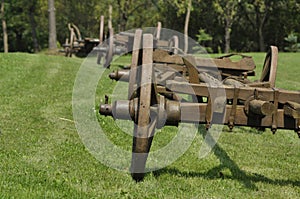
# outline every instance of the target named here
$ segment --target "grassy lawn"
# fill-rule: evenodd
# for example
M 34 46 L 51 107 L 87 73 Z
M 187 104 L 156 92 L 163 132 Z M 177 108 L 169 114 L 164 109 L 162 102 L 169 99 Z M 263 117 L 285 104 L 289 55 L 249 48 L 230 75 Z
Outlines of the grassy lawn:
M 75 77 L 84 59 L 31 54 L 14 53 L 10 54 L 0 54 L 0 174 L 0 198 L 243 198 L 300 198 L 300 141 L 295 132 L 280 130 L 273 136 L 269 129 L 263 132 L 247 128 L 235 128 L 231 134 L 225 130 L 210 155 L 203 159 L 198 159 L 199 147 L 204 139 L 198 134 L 187 152 L 172 164 L 165 168 L 148 174 L 143 182 L 135 183 L 131 178 L 130 174 L 109 168 L 97 161 L 88 151 L 83 144 L 77 132 L 73 121 L 72 108 L 72 94 Z M 276 87 L 299 91 L 300 85 L 299 77 L 300 53 L 280 53 Z M 100 117 L 100 121 L 105 124 L 109 138 L 118 143 L 126 150 L 131 151 L 131 137 L 117 129 L 110 118 Z M 115 83 L 107 78 L 101 81 L 101 88 L 109 88 L 97 91 L 96 101 L 103 99 L 104 93 L 110 93 Z M 174 134 L 172 128 L 165 128 L 165 133 L 154 139 L 153 144 L 154 148 L 164 144 L 165 140 L 170 140 Z M 261 67 L 264 59 L 265 53 L 250 53 L 254 58 L 257 65 L 257 75 L 260 76 Z M 118 64 L 122 64 L 123 60 L 117 60 Z

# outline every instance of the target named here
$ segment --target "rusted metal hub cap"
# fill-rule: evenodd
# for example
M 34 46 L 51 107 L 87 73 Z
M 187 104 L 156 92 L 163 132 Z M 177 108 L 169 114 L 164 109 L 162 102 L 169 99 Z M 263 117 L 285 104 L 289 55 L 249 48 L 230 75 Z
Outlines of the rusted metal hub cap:
M 117 70 L 117 71 L 110 73 L 109 76 L 110 79 L 118 81 L 119 80 L 125 81 L 129 81 L 129 77 L 130 71 L 128 70 Z
M 108 104 L 101 104 L 100 107 L 99 112 L 101 115 L 108 116 L 113 116 L 112 113 L 112 105 Z
M 115 119 L 130 120 L 133 118 L 134 118 L 135 113 L 134 109 L 134 100 L 128 101 L 130 100 L 120 100 L 116 101 L 112 104 L 101 104 L 100 106 L 99 113 L 102 115 L 107 116 L 111 116 Z

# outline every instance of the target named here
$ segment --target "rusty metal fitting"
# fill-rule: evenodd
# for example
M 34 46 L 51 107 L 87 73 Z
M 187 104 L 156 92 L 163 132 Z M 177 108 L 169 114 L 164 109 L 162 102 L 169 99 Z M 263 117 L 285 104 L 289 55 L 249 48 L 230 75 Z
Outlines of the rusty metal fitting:
M 135 112 L 131 113 L 130 108 L 130 101 L 128 100 L 118 100 L 114 102 L 112 112 L 113 110 L 113 116 L 115 119 L 130 120 L 132 119 L 131 115 Z
M 113 80 L 119 81 L 120 80 L 129 82 L 127 81 L 129 81 L 129 77 L 130 71 L 128 70 L 118 70 L 109 74 L 109 78 Z
M 250 112 L 257 115 L 261 117 L 270 116 L 276 111 L 275 105 L 271 102 L 265 99 L 261 96 L 252 96 L 246 100 L 244 109 L 246 114 L 249 115 Z
M 98 47 L 94 47 L 93 49 L 98 52 L 107 52 L 107 49 L 109 48 L 101 46 L 96 46 Z
M 166 123 L 167 125 L 178 126 L 178 124 L 181 120 L 181 114 L 180 103 L 177 101 L 170 100 L 166 100 L 166 106 L 165 104 L 166 110 L 166 116 L 167 120 Z
M 99 112 L 101 115 L 108 116 L 113 116 L 112 113 L 112 105 L 108 104 L 101 104 L 100 107 Z
M 228 127 L 230 132 L 232 132 L 234 127 L 234 123 L 233 122 L 229 122 Z
M 181 111 L 180 102 L 166 99 L 162 96 L 160 96 L 160 100 L 158 104 L 154 106 L 150 107 L 152 111 L 156 112 L 157 121 L 156 128 L 160 129 L 166 125 L 177 126 L 178 126 L 178 124 L 181 120 Z M 99 113 L 102 115 L 107 116 L 111 116 L 115 119 L 130 120 L 134 120 L 132 121 L 137 122 L 138 102 L 138 98 L 134 98 L 133 100 L 118 100 L 116 101 L 112 104 L 101 104 L 100 106 Z
M 206 131 L 208 131 L 211 127 L 211 122 L 209 121 L 208 120 L 205 126 Z
M 127 52 L 127 49 L 125 47 L 121 46 L 115 46 L 114 44 L 113 53 L 116 55 L 121 55 Z
M 111 116 L 115 119 L 130 120 L 136 120 L 133 118 L 135 118 L 137 106 L 137 100 L 118 100 L 111 104 L 101 104 L 100 106 L 99 113 L 102 115 L 107 116 Z
M 158 116 L 157 121 L 156 128 L 160 129 L 164 127 L 167 119 L 167 114 L 165 108 L 165 97 L 163 96 L 159 96 L 159 103 L 157 113 L 157 118 Z
M 118 66 L 121 67 L 126 70 L 130 70 L 131 69 L 131 65 L 124 65 L 126 66 L 123 65 Z
M 272 125 L 271 130 L 273 134 L 275 134 L 277 130 L 277 127 L 274 125 Z

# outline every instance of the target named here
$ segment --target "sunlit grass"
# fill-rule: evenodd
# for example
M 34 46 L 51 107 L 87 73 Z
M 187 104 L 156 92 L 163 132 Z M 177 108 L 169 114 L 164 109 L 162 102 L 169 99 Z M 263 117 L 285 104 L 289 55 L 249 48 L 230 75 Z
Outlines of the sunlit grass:
M 300 198 L 300 166 L 299 161 L 300 141 L 293 131 L 279 130 L 274 136 L 268 128 L 265 133 L 245 127 L 236 127 L 232 133 L 224 131 L 210 155 L 203 159 L 198 158 L 200 147 L 202 143 L 204 129 L 200 127 L 199 132 L 188 151 L 172 164 L 165 168 L 148 174 L 143 183 L 135 183 L 131 178 L 130 174 L 114 170 L 105 166 L 96 160 L 86 149 L 77 133 L 73 122 L 72 107 L 72 93 L 75 76 L 84 59 L 16 53 L 12 54 L 0 54 L 0 160 L 0 198 L 243 198 Z M 278 73 L 276 86 L 285 89 L 300 90 L 299 79 L 300 54 L 286 53 L 280 53 Z M 105 118 L 101 116 L 100 119 L 107 134 L 111 140 L 126 150 L 131 151 L 131 136 L 119 129 L 111 118 Z M 166 145 L 176 133 L 176 128 L 167 128 L 163 129 L 153 141 L 153 150 Z M 104 76 L 100 83 L 103 89 L 97 90 L 96 102 L 104 98 L 104 94 L 109 94 L 113 92 L 113 86 L 117 84 Z M 247 53 L 252 55 L 257 65 L 257 75 L 259 76 L 265 55 L 264 53 Z M 130 61 L 130 56 L 117 60 L 111 71 Z M 106 76 L 110 71 L 105 71 Z

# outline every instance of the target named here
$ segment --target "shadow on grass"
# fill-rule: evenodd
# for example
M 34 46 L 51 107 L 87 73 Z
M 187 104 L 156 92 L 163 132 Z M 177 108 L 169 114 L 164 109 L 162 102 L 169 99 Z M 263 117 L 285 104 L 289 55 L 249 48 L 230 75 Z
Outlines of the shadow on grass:
M 245 187 L 249 189 L 256 190 L 258 189 L 254 183 L 259 182 L 268 183 L 268 184 L 284 186 L 289 185 L 296 186 L 300 187 L 300 180 L 295 181 L 291 180 L 270 179 L 262 175 L 255 173 L 248 174 L 244 171 L 240 169 L 238 165 L 232 160 L 225 150 L 221 148 L 218 142 L 214 147 L 212 151 L 214 154 L 221 162 L 219 166 L 213 168 L 208 171 L 203 173 L 199 172 L 189 172 L 181 171 L 175 168 L 164 168 L 160 170 L 153 172 L 153 174 L 157 179 L 161 175 L 165 173 L 182 177 L 188 178 L 199 177 L 207 179 L 224 179 L 224 178 L 228 179 L 237 180 L 244 184 Z M 203 126 L 199 126 L 199 132 L 204 138 L 206 135 L 205 130 Z M 231 175 L 222 174 L 222 170 L 226 169 L 230 169 Z
M 223 132 L 232 133 L 244 133 L 246 132 L 248 134 L 255 134 L 260 135 L 266 132 L 267 131 L 268 131 L 267 129 L 263 128 L 246 127 L 244 126 L 235 126 L 233 130 L 234 131 L 230 131 L 229 127 L 225 126 L 224 125 Z

